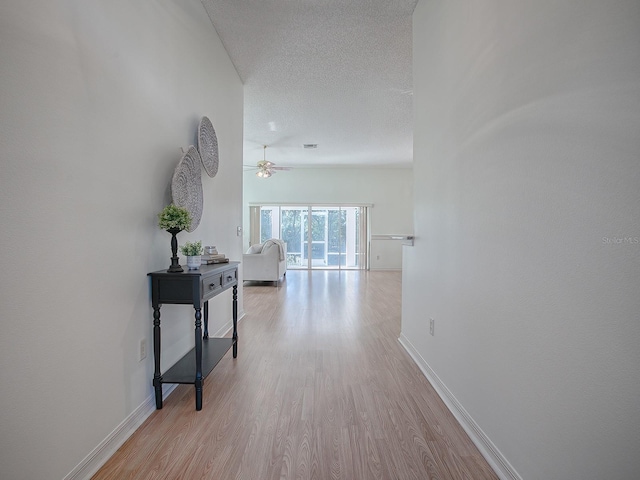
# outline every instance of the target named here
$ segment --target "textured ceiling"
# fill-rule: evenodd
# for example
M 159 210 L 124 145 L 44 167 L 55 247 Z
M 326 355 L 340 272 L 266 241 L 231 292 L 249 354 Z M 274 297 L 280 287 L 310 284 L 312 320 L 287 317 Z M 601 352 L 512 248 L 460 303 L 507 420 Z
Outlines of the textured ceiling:
M 412 160 L 412 120 L 411 17 L 417 0 L 202 0 L 204 5 L 244 84 L 244 164 L 254 164 L 263 157 L 262 145 L 268 145 L 266 159 L 283 166 L 356 165 L 410 165 Z M 302 144 L 319 144 L 316 150 L 303 149 Z

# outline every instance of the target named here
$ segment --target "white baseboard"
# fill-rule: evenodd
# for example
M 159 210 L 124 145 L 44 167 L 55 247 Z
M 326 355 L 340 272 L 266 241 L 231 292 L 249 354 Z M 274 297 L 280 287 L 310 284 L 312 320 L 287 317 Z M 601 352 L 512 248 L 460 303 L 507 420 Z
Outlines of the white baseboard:
M 214 333 L 209 335 L 212 337 L 223 337 L 232 332 L 233 326 L 233 322 L 234 321 L 230 320 L 227 322 Z M 238 323 L 242 320 L 246 314 L 245 314 L 244 309 L 242 312 L 238 312 Z
M 89 480 L 139 427 L 156 409 L 155 400 L 155 394 L 152 394 L 124 420 L 91 452 L 62 480 Z M 167 397 L 177 386 L 177 384 L 163 385 L 163 399 Z
M 522 480 L 522 478 L 479 426 L 447 387 L 418 352 L 404 334 L 401 334 L 399 341 L 418 366 L 427 379 L 432 385 L 445 404 L 469 436 L 480 452 L 494 470 L 501 480 Z
M 155 400 L 155 393 L 153 393 L 127 417 L 62 480 L 89 480 L 142 424 L 156 409 Z M 213 337 L 224 336 L 232 330 L 234 322 L 230 321 L 222 326 L 219 330 L 212 335 Z M 163 399 L 166 399 L 169 395 L 178 385 L 176 384 L 167 384 L 163 386 Z M 238 315 L 238 321 L 244 317 L 244 312 Z

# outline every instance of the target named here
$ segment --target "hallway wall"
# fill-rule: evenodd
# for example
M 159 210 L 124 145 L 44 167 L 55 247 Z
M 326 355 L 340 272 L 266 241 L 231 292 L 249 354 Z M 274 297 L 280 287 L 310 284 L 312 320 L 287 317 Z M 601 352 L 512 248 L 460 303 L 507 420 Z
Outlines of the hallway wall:
M 104 0 L 33 0 L 25 2 L 0 2 L 0 242 L 3 249 L 0 288 L 0 476 L 4 480 L 46 480 L 66 478 L 91 453 L 108 454 L 94 449 L 132 425 L 125 423 L 145 412 L 153 391 L 152 316 L 147 273 L 170 266 L 170 235 L 157 227 L 157 214 L 170 200 L 170 181 L 183 149 L 194 143 L 199 119 L 207 114 L 216 128 L 220 151 L 220 169 L 216 178 L 203 177 L 204 209 L 202 224 L 192 233 L 179 233 L 179 243 L 198 239 L 215 244 L 232 259 L 241 256 L 241 238 L 236 235 L 236 226 L 241 225 L 243 86 L 199 0 L 119 2 Z M 192 309 L 169 305 L 162 308 L 164 369 L 194 344 Z M 231 322 L 230 291 L 211 303 L 212 333 Z M 139 362 L 140 341 L 146 340 L 147 357 Z
M 638 413 L 640 352 L 640 161 L 640 2 L 633 0 L 596 1 L 592 0 L 530 0 L 515 2 L 420 0 L 414 14 L 414 83 L 415 117 L 414 149 L 415 247 L 404 252 L 402 340 L 438 387 L 507 478 L 570 480 L 637 478 L 640 474 L 640 417 Z M 430 317 L 435 321 L 434 336 L 429 333 Z

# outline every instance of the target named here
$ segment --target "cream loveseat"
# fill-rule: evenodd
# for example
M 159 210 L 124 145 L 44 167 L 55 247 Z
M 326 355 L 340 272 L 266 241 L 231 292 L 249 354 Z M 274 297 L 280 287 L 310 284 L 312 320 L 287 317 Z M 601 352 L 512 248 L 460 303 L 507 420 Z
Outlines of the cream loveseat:
M 243 280 L 248 281 L 273 281 L 277 287 L 279 279 L 286 275 L 286 243 L 278 239 L 270 239 L 261 244 L 252 245 L 243 256 Z

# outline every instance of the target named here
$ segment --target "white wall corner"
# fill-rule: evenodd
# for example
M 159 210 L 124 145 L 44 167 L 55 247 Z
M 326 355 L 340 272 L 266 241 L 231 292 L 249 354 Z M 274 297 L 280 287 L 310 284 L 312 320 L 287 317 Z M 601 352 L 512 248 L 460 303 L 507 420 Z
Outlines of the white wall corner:
M 501 480 L 522 480 L 522 478 L 490 439 L 432 369 L 405 335 L 401 333 L 399 341 L 418 366 L 437 393 L 462 427 Z

